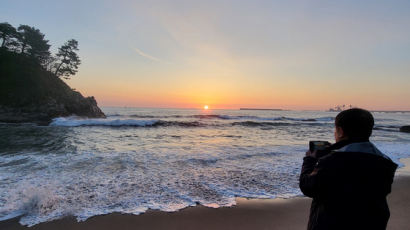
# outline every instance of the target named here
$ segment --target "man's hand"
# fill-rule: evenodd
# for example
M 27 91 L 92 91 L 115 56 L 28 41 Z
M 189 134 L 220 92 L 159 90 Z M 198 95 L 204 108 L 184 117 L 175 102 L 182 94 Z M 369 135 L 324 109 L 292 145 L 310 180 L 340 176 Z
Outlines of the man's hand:
M 306 156 L 308 156 L 316 158 L 316 155 L 317 151 L 310 152 L 312 151 L 308 150 L 306 153 Z

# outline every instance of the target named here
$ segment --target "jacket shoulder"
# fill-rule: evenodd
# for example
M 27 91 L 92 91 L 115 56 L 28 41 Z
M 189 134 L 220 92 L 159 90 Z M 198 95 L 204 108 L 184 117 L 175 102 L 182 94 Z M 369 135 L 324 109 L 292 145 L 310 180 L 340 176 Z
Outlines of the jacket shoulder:
M 398 165 L 391 160 L 375 154 L 359 152 L 343 152 L 331 151 L 330 153 L 318 159 L 318 166 L 323 167 L 337 168 L 340 167 L 349 167 L 363 169 L 377 168 L 383 171 L 388 171 L 394 173 L 398 166 Z

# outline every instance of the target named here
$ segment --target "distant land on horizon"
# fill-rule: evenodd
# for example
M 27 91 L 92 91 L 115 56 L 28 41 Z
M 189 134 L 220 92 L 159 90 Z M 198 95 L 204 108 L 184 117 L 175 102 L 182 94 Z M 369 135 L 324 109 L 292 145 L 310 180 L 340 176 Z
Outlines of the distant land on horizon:
M 375 112 L 388 113 L 410 113 L 410 110 L 370 110 L 371 112 Z
M 267 108 L 248 108 L 244 107 L 246 108 L 210 108 L 210 110 L 247 110 L 278 111 L 322 111 L 329 112 L 328 110 L 324 109 L 287 109 Z M 187 109 L 204 110 L 200 107 L 156 107 L 132 106 L 112 105 L 104 105 L 101 107 L 112 108 L 130 108 L 151 109 Z M 367 109 L 371 112 L 390 113 L 410 113 L 410 110 L 375 110 Z
M 269 108 L 241 108 L 238 110 L 263 110 L 278 111 L 283 111 L 283 109 Z

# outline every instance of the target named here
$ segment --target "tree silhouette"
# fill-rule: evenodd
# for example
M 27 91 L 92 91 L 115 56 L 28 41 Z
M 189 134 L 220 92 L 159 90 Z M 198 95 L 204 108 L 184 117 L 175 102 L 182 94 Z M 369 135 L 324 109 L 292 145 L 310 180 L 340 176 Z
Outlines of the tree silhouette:
M 65 79 L 69 79 L 71 75 L 76 75 L 74 74 L 78 71 L 78 67 L 81 63 L 80 59 L 76 52 L 76 51 L 80 50 L 78 48 L 78 43 L 76 40 L 72 39 L 68 40 L 65 44 L 60 47 L 57 54 L 56 55 L 57 61 L 55 65 L 55 75 L 59 76 L 59 77 L 63 76 Z
M 6 48 L 11 45 L 15 45 L 18 34 L 15 28 L 8 23 L 6 22 L 2 23 L 0 23 L 0 38 L 2 39 L 1 48 L 6 47 Z
M 78 67 L 81 63 L 80 59 L 76 52 L 78 50 L 78 42 L 73 39 L 69 40 L 58 49 L 58 53 L 52 56 L 49 50 L 50 48 L 49 41 L 44 39 L 45 35 L 38 29 L 25 25 L 20 25 L 17 29 L 8 23 L 4 22 L 0 24 L 0 38 L 1 44 L 0 48 L 5 48 L 10 51 L 30 57 L 41 65 L 46 70 L 52 72 L 58 77 L 62 76 L 68 80 L 71 75 L 75 75 L 78 70 Z
M 50 45 L 48 44 L 48 40 L 45 40 L 44 37 L 45 35 L 40 32 L 41 31 L 35 28 L 36 27 L 31 27 L 27 25 L 20 25 L 17 30 L 18 30 L 20 35 L 19 39 L 21 43 L 21 53 L 25 53 L 32 56 L 38 60 L 40 64 L 42 64 L 47 60 L 50 55 L 49 49 Z
M 56 63 L 58 60 L 57 56 L 51 55 L 45 60 L 44 61 L 42 65 L 44 69 L 50 72 L 55 72 L 55 69 Z

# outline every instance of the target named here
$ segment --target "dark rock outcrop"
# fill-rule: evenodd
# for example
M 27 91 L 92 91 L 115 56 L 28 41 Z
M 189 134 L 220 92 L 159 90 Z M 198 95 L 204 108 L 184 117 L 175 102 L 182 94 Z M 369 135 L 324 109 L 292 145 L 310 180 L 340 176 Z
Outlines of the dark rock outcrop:
M 62 80 L 50 72 L 45 70 L 34 60 L 29 57 L 19 54 L 13 53 L 0 48 L 0 122 L 11 122 L 15 123 L 26 122 L 32 122 L 46 124 L 56 117 L 70 116 L 74 115 L 77 116 L 97 118 L 105 118 L 104 113 L 100 110 L 94 97 L 84 97 L 78 92 L 72 89 Z
M 406 125 L 408 126 L 404 126 L 400 127 L 400 132 L 403 132 L 410 133 L 410 125 Z
M 16 123 L 33 122 L 39 124 L 48 124 L 53 118 L 58 117 L 72 116 L 72 115 L 84 117 L 95 118 L 105 118 L 105 114 L 100 110 L 94 97 L 83 97 L 79 92 L 75 92 L 70 101 L 66 102 L 60 102 L 52 98 L 47 102 L 39 104 L 34 103 L 26 106 L 18 107 L 0 106 L 0 122 Z

